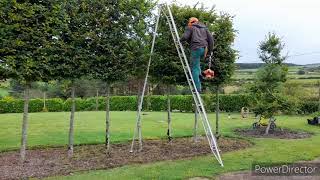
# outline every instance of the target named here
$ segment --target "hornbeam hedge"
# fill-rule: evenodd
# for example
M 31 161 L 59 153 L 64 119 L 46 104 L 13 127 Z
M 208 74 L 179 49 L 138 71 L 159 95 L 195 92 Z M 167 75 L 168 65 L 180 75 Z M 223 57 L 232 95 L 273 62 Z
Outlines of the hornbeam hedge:
M 251 98 L 247 95 L 220 95 L 220 110 L 226 112 L 240 112 L 242 107 L 248 107 L 250 103 Z M 137 111 L 137 96 L 112 96 L 110 100 L 110 105 L 111 111 Z M 193 106 L 192 108 L 193 101 L 192 96 L 186 95 L 171 95 L 172 110 L 176 110 L 182 112 L 193 112 Z M 167 107 L 167 101 L 166 96 L 146 96 L 144 105 L 143 109 L 146 111 L 166 111 Z M 24 100 L 20 99 L 8 98 L 0 99 L 0 113 L 23 113 L 23 101 Z M 56 112 L 69 111 L 71 104 L 71 99 L 64 100 L 59 98 L 54 98 L 52 99 L 46 99 L 46 105 L 47 111 L 52 112 Z M 94 111 L 96 108 L 96 98 L 88 98 L 84 99 L 78 98 L 76 100 L 76 107 L 77 111 Z M 302 102 L 300 104 L 298 113 L 309 114 L 317 111 L 318 102 L 314 101 L 308 101 Z M 207 112 L 214 112 L 215 108 L 215 95 L 202 95 L 203 100 L 207 110 Z M 43 99 L 31 99 L 29 109 L 30 112 L 43 112 Z M 104 98 L 99 96 L 99 105 L 98 109 L 102 111 L 105 107 Z

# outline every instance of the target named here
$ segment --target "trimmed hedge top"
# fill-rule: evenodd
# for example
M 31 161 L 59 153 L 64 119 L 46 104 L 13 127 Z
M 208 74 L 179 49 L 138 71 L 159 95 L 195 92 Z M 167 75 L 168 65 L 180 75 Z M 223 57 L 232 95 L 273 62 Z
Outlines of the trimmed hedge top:
M 248 107 L 250 102 L 250 96 L 246 95 L 219 95 L 220 101 L 220 110 L 227 112 L 240 112 L 242 107 Z M 137 111 L 137 96 L 112 96 L 110 99 L 110 107 L 111 111 Z M 178 110 L 182 112 L 193 112 L 193 100 L 191 95 L 172 95 L 170 97 L 172 110 Z M 154 96 L 145 96 L 143 110 L 148 111 L 165 111 L 167 108 L 167 96 L 152 95 Z M 19 99 L 5 98 L 0 100 L 0 113 L 22 113 L 24 104 L 23 100 Z M 51 99 L 46 99 L 46 111 L 53 112 L 70 111 L 71 107 L 71 100 L 69 99 L 65 100 L 57 98 Z M 76 101 L 76 111 L 92 111 L 96 109 L 96 98 L 89 98 L 85 99 L 77 98 Z M 204 102 L 207 112 L 215 112 L 215 95 L 201 95 Z M 316 111 L 318 106 L 317 102 L 302 102 L 299 108 L 301 113 L 312 113 Z M 39 112 L 43 111 L 43 99 L 31 99 L 29 106 L 29 112 Z M 98 97 L 98 110 L 105 110 L 105 97 Z

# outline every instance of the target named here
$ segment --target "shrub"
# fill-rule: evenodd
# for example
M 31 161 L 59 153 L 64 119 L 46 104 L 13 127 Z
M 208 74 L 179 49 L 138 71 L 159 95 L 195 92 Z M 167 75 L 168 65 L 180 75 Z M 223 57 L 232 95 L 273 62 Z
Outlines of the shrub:
M 220 111 L 231 112 L 240 112 L 242 107 L 250 107 L 249 105 L 252 100 L 250 96 L 245 94 L 240 95 L 220 95 Z M 137 96 L 111 96 L 110 101 L 110 109 L 113 111 L 137 111 Z M 190 112 L 194 111 L 193 103 L 193 97 L 190 95 L 171 95 L 171 110 L 178 110 L 182 112 Z M 167 96 L 154 95 L 145 97 L 143 106 L 143 110 L 154 111 L 167 111 Z M 19 113 L 23 112 L 23 100 L 10 97 L 7 97 L 0 100 L 0 113 Z M 64 100 L 57 98 L 47 99 L 46 104 L 47 111 L 52 112 L 67 111 L 71 111 L 71 99 Z M 96 109 L 96 98 L 88 98 L 86 99 L 76 98 L 76 111 L 92 111 Z M 298 110 L 299 113 L 309 114 L 317 111 L 318 105 L 318 101 L 305 101 L 299 103 Z M 215 95 L 201 95 L 207 112 L 214 112 L 216 99 Z M 43 99 L 30 99 L 29 112 L 39 112 L 43 111 Z M 99 97 L 98 100 L 99 103 L 98 110 L 105 110 L 105 97 Z
M 31 99 L 29 103 L 29 112 L 42 112 L 43 108 L 43 100 L 41 99 Z
M 23 112 L 23 102 L 24 104 L 23 100 L 17 99 L 15 99 L 11 97 L 6 97 L 0 100 L 0 113 L 16 113 Z
M 46 106 L 48 111 L 51 112 L 56 112 L 63 111 L 64 103 L 65 102 L 61 99 L 57 98 L 52 98 L 54 99 L 47 99 L 46 102 Z
M 115 111 L 136 111 L 137 109 L 137 96 L 112 96 L 110 99 L 110 110 Z
M 307 114 L 311 114 L 312 113 L 317 112 L 318 108 L 318 106 L 319 102 L 315 101 L 304 101 L 300 102 L 299 106 L 298 110 L 299 108 L 299 113 Z
M 165 111 L 167 108 L 167 100 L 166 96 L 163 96 L 157 95 L 155 96 L 151 96 L 149 97 L 150 103 L 150 109 L 153 111 Z M 174 98 L 173 97 L 175 96 L 171 96 L 171 100 L 172 102 Z M 174 109 L 173 106 L 173 102 L 172 105 L 172 109 Z

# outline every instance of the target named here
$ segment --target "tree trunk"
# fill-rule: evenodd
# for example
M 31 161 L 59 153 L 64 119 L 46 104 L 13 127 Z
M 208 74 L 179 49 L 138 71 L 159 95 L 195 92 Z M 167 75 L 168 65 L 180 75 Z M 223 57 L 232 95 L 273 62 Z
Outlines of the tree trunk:
M 71 95 L 72 100 L 71 113 L 70 118 L 69 133 L 69 137 L 68 152 L 68 156 L 70 159 L 73 155 L 74 136 L 74 122 L 75 106 L 75 89 L 74 84 L 72 84 Z
M 269 122 L 265 132 L 265 135 L 268 135 L 269 133 L 270 127 L 273 120 L 272 118 L 273 117 L 269 118 Z
M 46 111 L 47 107 L 46 109 L 46 92 L 44 92 L 43 95 L 44 102 L 43 107 L 43 111 Z
M 167 113 L 168 123 L 167 134 L 168 140 L 170 143 L 172 139 L 171 128 L 171 109 L 170 94 L 170 86 L 167 86 Z
M 28 119 L 29 102 L 30 90 L 30 83 L 27 82 L 24 94 L 24 109 L 23 118 L 22 129 L 21 146 L 20 153 L 21 161 L 23 162 L 25 161 L 26 151 L 27 141 L 27 137 Z
M 97 88 L 96 93 L 96 108 L 95 106 L 96 111 L 98 111 L 99 103 L 99 98 L 98 100 L 99 95 L 99 91 Z
M 110 147 L 110 86 L 108 83 L 107 87 L 106 100 L 106 127 L 105 142 L 106 150 L 109 151 Z
M 141 114 L 142 113 L 138 114 L 138 118 L 137 129 L 138 133 L 139 145 L 139 151 L 142 151 L 142 136 L 141 121 Z M 139 110 L 140 106 L 139 108 L 140 103 L 142 96 L 141 98 L 140 91 L 141 83 L 137 83 L 139 84 L 138 91 L 138 105 L 137 107 L 138 111 L 136 112 L 139 112 Z M 142 94 L 142 89 L 141 92 Z
M 219 107 L 219 86 L 217 86 L 216 91 L 216 136 L 219 137 L 219 110 L 220 112 Z
M 195 116 L 194 127 L 193 132 L 194 142 L 197 142 L 198 140 L 197 136 L 198 122 L 198 111 L 196 106 L 194 103 L 194 110 Z

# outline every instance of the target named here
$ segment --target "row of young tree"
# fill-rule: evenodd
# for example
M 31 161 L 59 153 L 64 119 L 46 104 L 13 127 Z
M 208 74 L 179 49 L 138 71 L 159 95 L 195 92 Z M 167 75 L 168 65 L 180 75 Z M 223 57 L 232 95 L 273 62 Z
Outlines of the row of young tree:
M 109 150 L 110 134 L 110 116 L 109 112 L 110 86 L 115 83 L 133 77 L 138 79 L 143 77 L 146 69 L 152 31 L 154 23 L 153 10 L 157 7 L 154 0 L 66 0 L 28 1 L 5 0 L 0 2 L 0 37 L 2 41 L 0 47 L 0 79 L 14 79 L 24 84 L 24 109 L 22 125 L 22 133 L 20 154 L 23 162 L 26 158 L 29 94 L 31 82 L 39 81 L 46 82 L 54 80 L 67 81 L 71 83 L 71 97 L 72 101 L 70 119 L 68 154 L 72 158 L 74 139 L 75 88 L 74 84 L 76 80 L 82 77 L 95 79 L 106 84 L 106 128 L 105 139 L 106 149 Z M 236 57 L 236 51 L 231 48 L 235 37 L 235 31 L 232 25 L 232 17 L 227 14 L 217 14 L 214 9 L 206 9 L 202 7 L 180 7 L 172 4 L 172 9 L 179 31 L 183 32 L 189 18 L 193 16 L 197 17 L 208 26 L 209 30 L 215 32 L 215 45 L 213 69 L 216 73 L 216 77 L 212 82 L 207 82 L 207 86 L 214 86 L 218 93 L 219 86 L 231 78 Z M 170 35 L 164 19 L 162 19 L 156 43 L 154 59 L 151 68 L 151 80 L 167 84 L 169 96 L 171 85 L 184 85 L 186 80 Z M 168 122 L 171 122 L 170 109 L 170 98 L 168 98 Z M 168 136 L 172 136 L 169 131 Z

